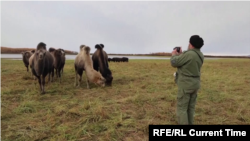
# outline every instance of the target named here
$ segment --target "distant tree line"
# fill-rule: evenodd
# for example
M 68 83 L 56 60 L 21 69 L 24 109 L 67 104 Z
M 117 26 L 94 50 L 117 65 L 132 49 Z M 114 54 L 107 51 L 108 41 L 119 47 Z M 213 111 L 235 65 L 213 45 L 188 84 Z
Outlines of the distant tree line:
M 19 54 L 24 51 L 30 51 L 36 49 L 34 48 L 15 48 L 5 47 L 1 47 L 1 54 Z M 169 56 L 173 55 L 171 53 L 163 52 L 155 52 L 157 53 L 141 54 L 112 54 L 112 53 L 107 55 L 121 55 L 125 56 L 123 55 L 130 56 Z M 205 57 L 214 58 L 250 58 L 250 56 L 222 56 L 204 55 Z M 70 54 L 74 55 L 78 54 L 78 52 L 66 50 L 65 51 L 66 54 Z M 91 55 L 93 54 L 91 53 L 90 53 Z
M 20 54 L 21 52 L 35 50 L 35 48 L 13 48 L 5 47 L 1 47 L 1 54 Z M 77 52 L 69 51 L 70 50 L 65 50 L 65 53 L 68 54 L 77 54 Z

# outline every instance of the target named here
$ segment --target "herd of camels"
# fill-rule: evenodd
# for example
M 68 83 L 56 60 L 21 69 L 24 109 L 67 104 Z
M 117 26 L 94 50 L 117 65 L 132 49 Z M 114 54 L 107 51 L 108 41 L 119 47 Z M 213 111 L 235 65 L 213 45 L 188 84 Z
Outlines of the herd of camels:
M 124 58 L 112 58 L 114 59 L 108 58 L 107 53 L 103 50 L 104 46 L 103 44 L 96 44 L 95 46 L 96 50 L 91 57 L 90 52 L 90 47 L 85 45 L 80 45 L 80 51 L 77 55 L 75 59 L 74 65 L 75 71 L 75 87 L 79 87 L 82 80 L 83 71 L 84 73 L 85 71 L 87 86 L 90 90 L 89 83 L 93 83 L 99 86 L 103 87 L 107 86 L 111 86 L 113 78 L 111 70 L 110 70 L 108 62 L 113 61 L 119 61 L 128 62 L 128 59 Z M 65 51 L 60 48 L 56 49 L 51 47 L 47 50 L 46 43 L 40 42 L 37 46 L 35 50 L 30 51 L 22 52 L 23 63 L 27 69 L 27 73 L 31 68 L 31 74 L 36 81 L 37 78 L 39 83 L 41 94 L 45 94 L 45 79 L 48 75 L 48 82 L 54 82 L 54 70 L 58 79 L 61 84 L 61 77 L 63 73 L 63 69 L 65 64 Z

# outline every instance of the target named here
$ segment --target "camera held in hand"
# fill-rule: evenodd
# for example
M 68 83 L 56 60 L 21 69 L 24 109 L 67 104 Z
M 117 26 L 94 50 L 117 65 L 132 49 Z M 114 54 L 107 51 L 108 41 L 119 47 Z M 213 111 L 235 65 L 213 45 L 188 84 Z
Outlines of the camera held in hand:
M 182 47 L 175 47 L 173 50 L 177 49 L 177 52 L 180 53 L 180 48 Z

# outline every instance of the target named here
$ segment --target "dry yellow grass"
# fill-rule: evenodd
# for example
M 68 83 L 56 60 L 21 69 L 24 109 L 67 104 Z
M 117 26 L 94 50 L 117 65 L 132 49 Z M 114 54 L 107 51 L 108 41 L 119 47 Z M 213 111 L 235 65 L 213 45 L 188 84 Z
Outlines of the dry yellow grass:
M 40 95 L 38 82 L 32 79 L 29 72 L 28 74 L 21 60 L 7 60 L 1 59 L 1 120 L 2 140 L 9 141 L 17 140 L 18 141 L 40 140 L 61 141 L 75 140 L 98 141 L 111 141 L 116 140 L 121 141 L 148 140 L 148 124 L 176 124 L 175 115 L 177 87 L 174 82 L 173 74 L 176 69 L 171 67 L 169 60 L 131 60 L 127 63 L 119 63 L 111 62 L 110 67 L 113 73 L 114 78 L 112 87 L 101 88 L 91 84 L 91 90 L 86 88 L 86 78 L 84 74 L 81 88 L 74 88 L 74 72 L 73 61 L 66 61 L 64 72 L 61 85 L 58 79 L 49 85 L 46 78 L 45 92 L 48 92 L 44 95 Z M 202 86 L 198 94 L 198 101 L 196 109 L 195 124 L 250 124 L 250 112 L 249 108 L 250 104 L 250 59 L 221 59 L 219 60 L 205 60 L 202 70 Z

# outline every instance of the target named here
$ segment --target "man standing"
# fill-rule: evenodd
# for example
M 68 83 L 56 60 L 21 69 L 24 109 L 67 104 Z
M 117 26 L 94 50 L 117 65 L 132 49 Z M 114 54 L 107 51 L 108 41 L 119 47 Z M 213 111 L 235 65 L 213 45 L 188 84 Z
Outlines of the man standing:
M 196 102 L 197 96 L 197 92 L 200 88 L 200 78 L 201 74 L 200 72 L 203 62 L 204 58 L 203 54 L 200 50 L 204 43 L 203 39 L 198 35 L 194 35 L 190 37 L 188 49 L 189 50 L 182 52 L 181 48 L 179 53 L 176 49 L 172 51 L 172 56 L 170 60 L 171 62 L 172 67 L 173 67 L 177 68 L 176 77 L 176 82 L 178 87 L 177 102 L 177 118 L 178 124 L 182 124 L 180 125 L 187 124 L 191 125 L 193 124 L 195 109 Z

